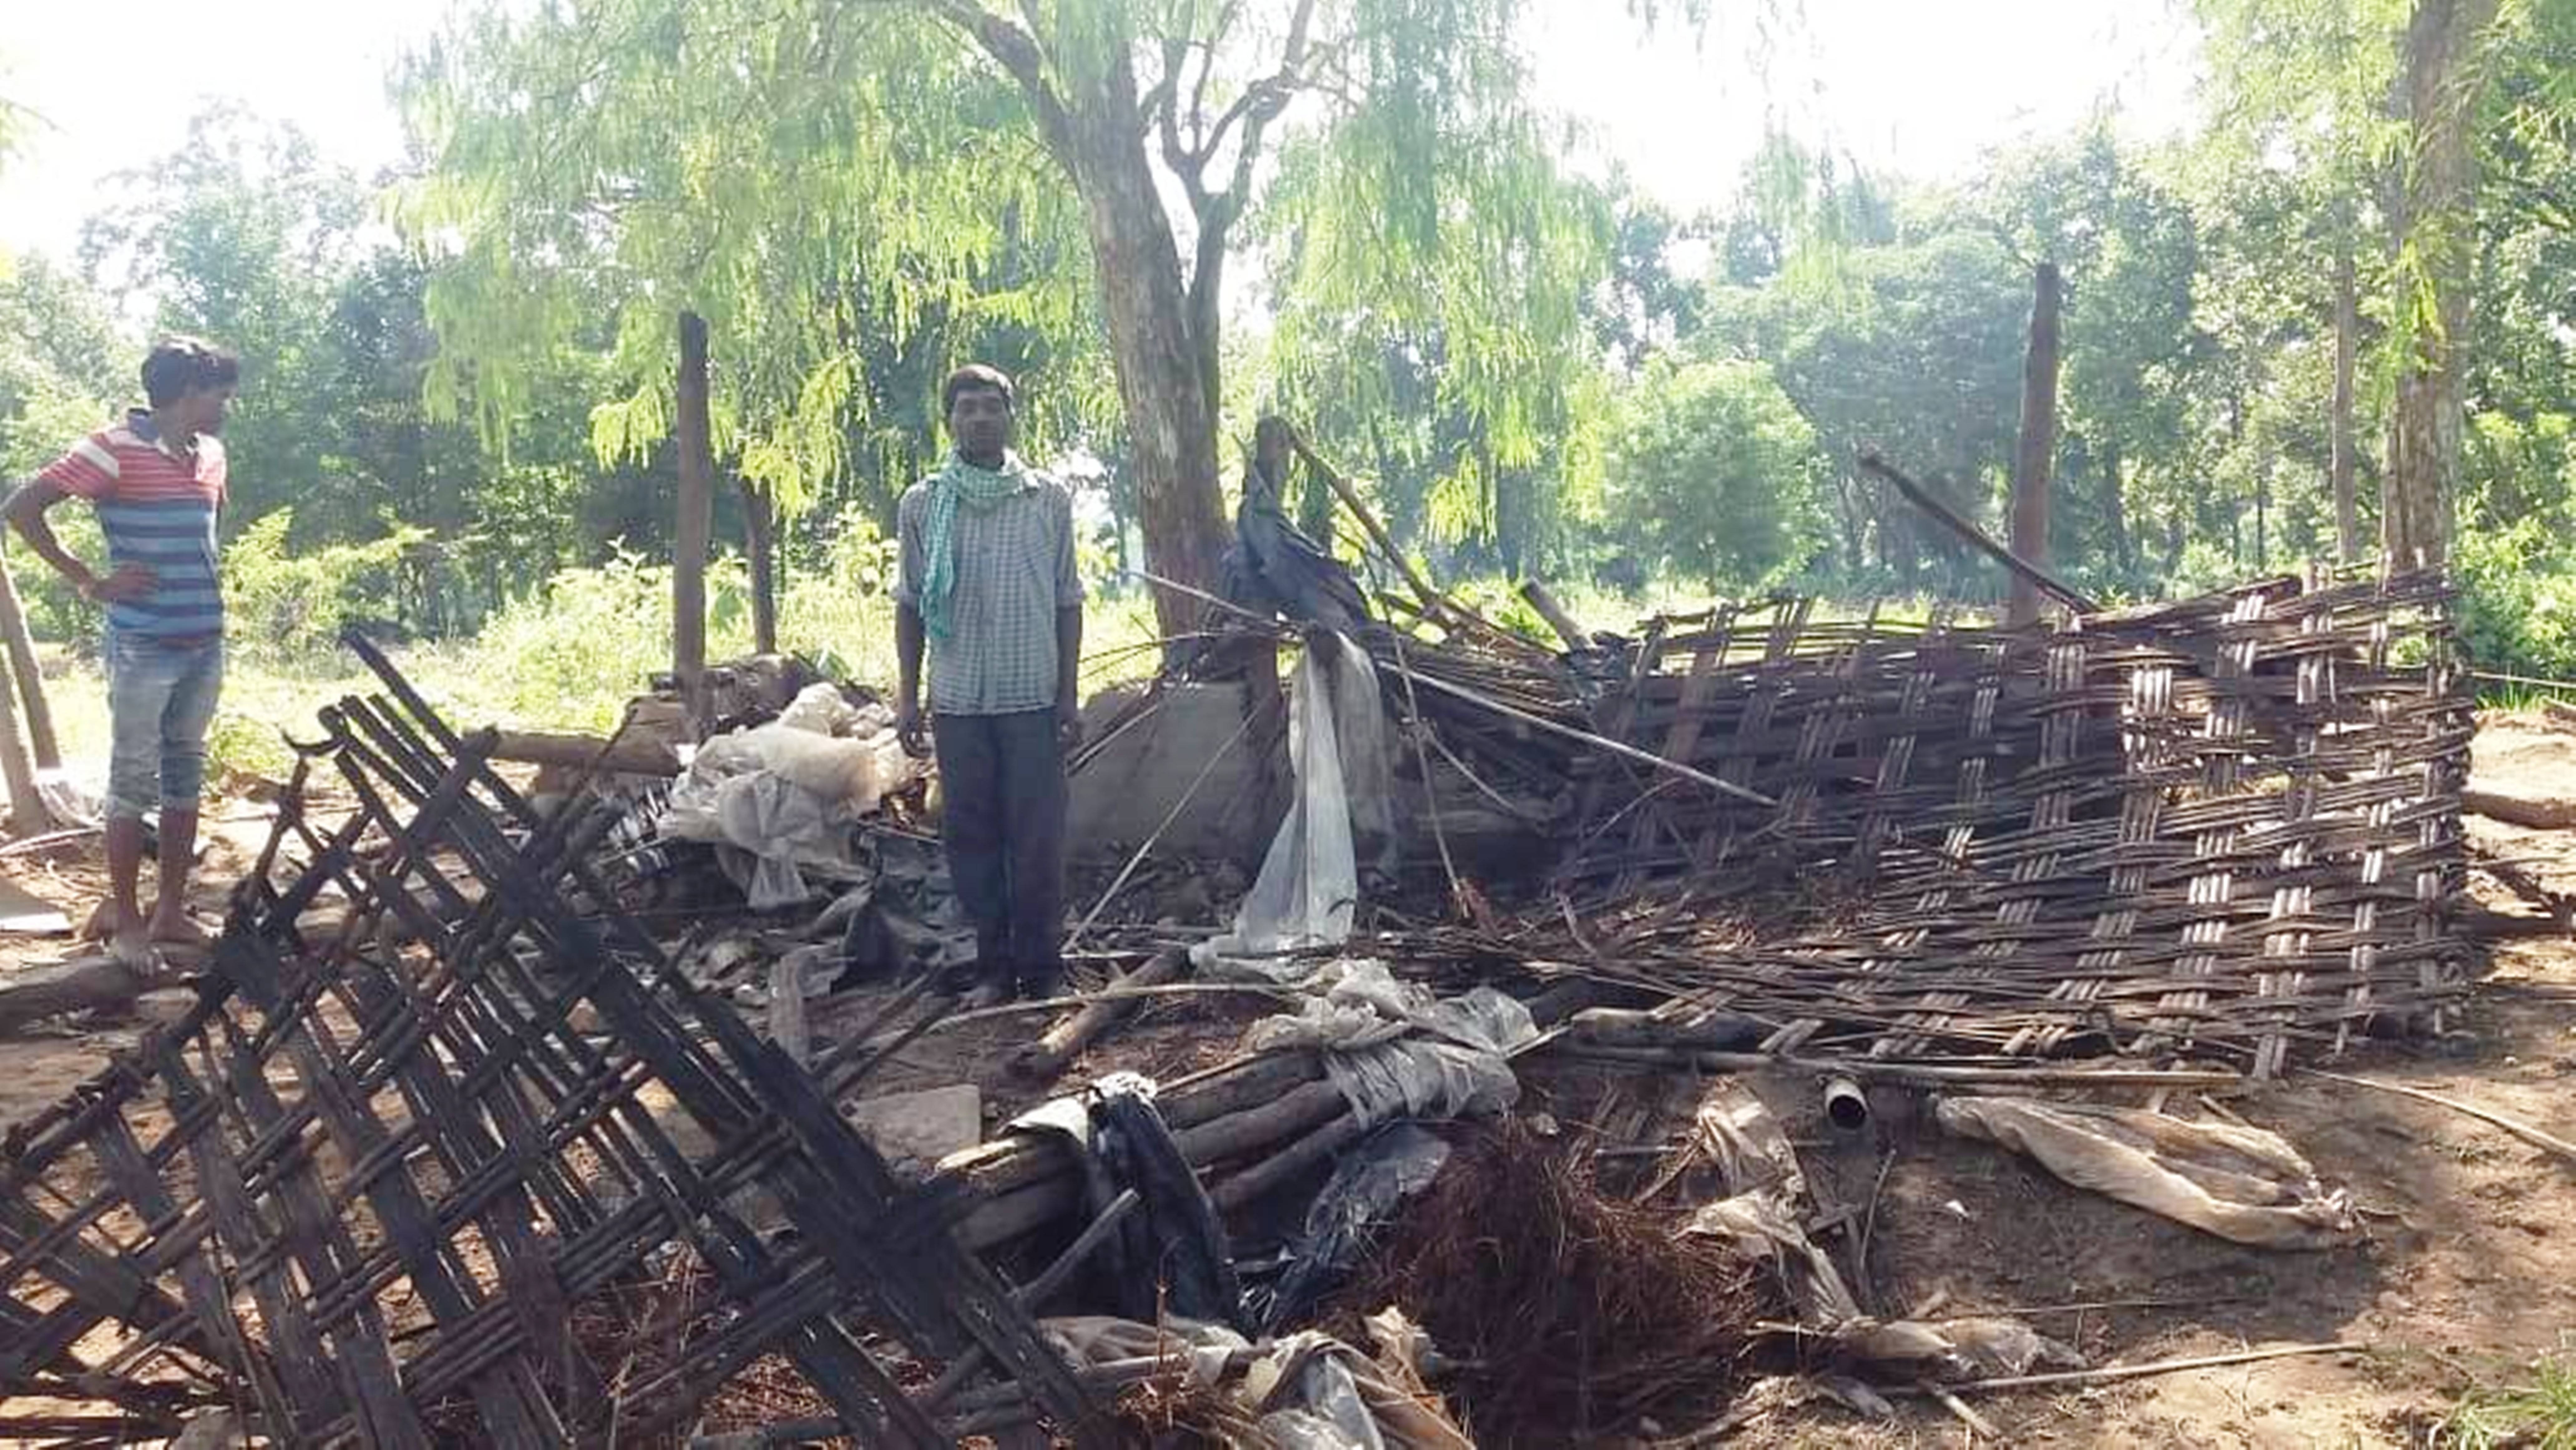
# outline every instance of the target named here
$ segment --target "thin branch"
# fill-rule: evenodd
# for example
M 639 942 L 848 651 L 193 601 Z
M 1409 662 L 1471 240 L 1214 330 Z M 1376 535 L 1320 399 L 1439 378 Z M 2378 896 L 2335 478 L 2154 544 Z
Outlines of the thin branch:
M 1043 138 L 1058 161 L 1070 170 L 1074 160 L 1074 130 L 1069 113 L 1046 79 L 1043 55 L 1032 31 L 1025 31 L 1005 17 L 985 9 L 977 0 L 920 0 L 930 12 L 964 32 L 1020 84 L 1037 116 Z

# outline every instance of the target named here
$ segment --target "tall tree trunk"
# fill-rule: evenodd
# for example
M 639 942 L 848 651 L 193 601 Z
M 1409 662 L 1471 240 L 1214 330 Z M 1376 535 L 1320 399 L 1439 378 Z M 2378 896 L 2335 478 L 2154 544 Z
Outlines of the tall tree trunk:
M 2268 521 L 2272 467 L 2268 458 L 2256 471 L 2254 486 L 2255 525 L 2254 532 L 2254 563 L 2257 574 L 2268 570 Z
M 1130 442 L 1148 569 L 1163 578 L 1213 593 L 1217 588 L 1225 534 L 1218 473 L 1216 398 L 1209 392 L 1217 340 L 1213 310 L 1195 326 L 1174 235 L 1145 148 L 1145 126 L 1133 72 L 1110 33 L 1096 38 L 1095 54 L 1118 58 L 1068 82 L 1063 153 L 1081 195 Z M 1200 601 L 1159 589 L 1155 594 L 1158 621 L 1167 636 L 1195 629 L 1204 609 Z
M 2339 561 L 2348 565 L 2360 560 L 2362 549 L 2355 474 L 2354 378 L 2358 339 L 2357 294 L 2351 236 L 2348 225 L 2340 239 L 2336 273 L 2334 367 L 2330 416 L 2329 484 L 2335 509 Z
M 2406 256 L 2397 270 L 2398 305 L 2411 312 L 2414 297 L 2430 292 L 2431 316 L 2415 315 L 2410 344 L 2399 375 L 2382 499 L 2384 545 L 2396 568 L 2441 564 L 2447 556 L 2464 426 L 2461 359 L 2469 308 L 2467 269 L 2474 221 L 2474 159 L 2471 130 L 2481 87 L 2471 84 L 2478 38 L 2496 14 L 2498 0 L 2418 0 L 2408 28 L 2406 79 L 2411 160 L 2397 232 Z
M 746 547 L 750 574 L 752 616 L 755 654 L 772 654 L 777 651 L 778 583 L 776 575 L 776 513 L 767 490 L 748 478 L 739 478 L 738 483 L 745 520 Z
M 2136 562 L 2134 544 L 2126 516 L 2124 459 L 2118 444 L 2105 446 L 2102 460 L 2103 482 L 2103 506 L 2113 561 L 2124 574 L 2134 573 Z
M 2011 548 L 2025 560 L 2046 567 L 2049 563 L 2049 491 L 2055 443 L 2055 413 L 2059 358 L 2061 285 L 2058 267 L 2052 262 L 2041 262 L 2035 270 L 2035 296 L 2026 355 L 2019 437 L 2011 485 Z M 2016 573 L 2012 580 L 2008 621 L 2019 626 L 2039 619 L 2042 599 L 2036 586 Z
M 676 384 L 677 410 L 675 431 L 678 451 L 678 488 L 673 577 L 674 625 L 674 673 L 690 719 L 702 727 L 705 723 L 705 574 L 712 524 L 713 466 L 709 417 L 708 346 L 706 322 L 694 312 L 682 311 L 678 320 L 680 358 Z

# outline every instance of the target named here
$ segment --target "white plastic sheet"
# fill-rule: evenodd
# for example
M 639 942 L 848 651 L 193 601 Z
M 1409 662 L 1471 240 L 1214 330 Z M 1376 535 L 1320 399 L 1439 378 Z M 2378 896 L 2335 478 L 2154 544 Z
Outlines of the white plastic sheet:
M 2192 1122 L 2140 1109 L 2006 1097 L 1951 1097 L 1939 1102 L 1935 1115 L 1945 1130 L 2026 1153 L 2064 1181 L 2239 1243 L 2266 1248 L 2315 1249 L 2351 1243 L 2360 1227 L 2346 1191 L 2326 1191 L 2308 1162 L 2283 1138 L 2265 1130 L 2219 1122 Z
M 1422 985 L 1397 981 L 1381 961 L 1351 960 L 1326 964 L 1303 983 L 1308 994 L 1298 1012 L 1263 1019 L 1249 1028 L 1244 1045 L 1251 1051 L 1322 1049 L 1328 1074 L 1364 1125 L 1406 1116 L 1438 1119 L 1501 1112 L 1517 1102 L 1518 1086 L 1507 1053 L 1538 1033 L 1524 1005 L 1495 989 L 1480 986 L 1456 998 L 1438 998 Z
M 1284 975 L 1294 970 L 1277 955 L 1290 950 L 1335 945 L 1348 939 L 1360 891 L 1354 845 L 1354 812 L 1383 839 L 1391 837 L 1382 710 L 1373 666 L 1364 651 L 1340 635 L 1318 634 L 1292 676 L 1289 707 L 1290 759 L 1298 791 L 1238 912 L 1232 932 L 1192 948 L 1195 963 L 1204 970 L 1221 957 L 1243 970 Z
M 806 690 L 777 721 L 717 737 L 698 748 L 670 795 L 660 829 L 669 837 L 718 844 L 755 909 L 771 909 L 803 902 L 811 895 L 808 870 L 845 878 L 857 872 L 849 853 L 849 825 L 917 776 L 920 766 L 903 749 L 884 710 L 851 708 L 829 684 Z

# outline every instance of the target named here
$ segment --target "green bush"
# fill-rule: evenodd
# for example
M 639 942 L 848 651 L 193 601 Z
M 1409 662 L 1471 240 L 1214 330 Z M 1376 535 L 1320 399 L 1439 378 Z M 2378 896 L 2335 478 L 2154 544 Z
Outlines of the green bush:
M 341 630 L 352 623 L 391 622 L 399 611 L 405 559 L 429 538 L 425 530 L 404 526 L 376 540 L 353 544 L 291 546 L 292 508 L 279 508 L 251 522 L 224 549 L 221 561 L 229 631 L 236 656 L 303 659 L 335 651 Z
M 2461 592 L 2460 629 L 2477 669 L 2561 680 L 2576 679 L 2576 552 L 2554 541 L 2543 521 L 2527 517 L 2506 528 L 2462 534 L 2455 547 L 2454 570 Z

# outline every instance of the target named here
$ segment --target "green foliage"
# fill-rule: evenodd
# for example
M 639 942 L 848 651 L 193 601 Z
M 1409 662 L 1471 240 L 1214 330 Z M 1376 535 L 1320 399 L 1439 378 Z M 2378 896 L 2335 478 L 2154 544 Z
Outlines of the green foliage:
M 425 530 L 407 526 L 365 543 L 289 547 L 295 510 L 282 507 L 244 526 L 225 548 L 221 560 L 229 629 L 236 653 L 290 658 L 309 657 L 338 649 L 340 631 L 352 624 L 381 626 L 390 622 L 388 605 L 404 591 L 407 566 L 428 537 Z
M 1609 473 L 1612 513 L 1642 535 L 1657 560 L 1722 592 L 1749 594 L 1770 587 L 1809 561 L 1823 534 L 1816 435 L 1764 364 L 1740 360 L 1651 367 L 1630 399 L 1625 420 L 1612 447 Z
M 2530 1384 L 2504 1389 L 2480 1388 L 2465 1396 L 2434 1432 L 2433 1444 L 2441 1450 L 2502 1450 L 2506 1447 L 2521 1447 L 2525 1450 L 2576 1450 L 2576 1372 L 2556 1358 L 2543 1358 L 2535 1364 Z
M 2576 679 L 2576 550 L 2540 519 L 2526 518 L 2512 524 L 2463 534 L 2452 561 L 2463 592 L 2459 629 L 2479 669 L 2553 679 Z

